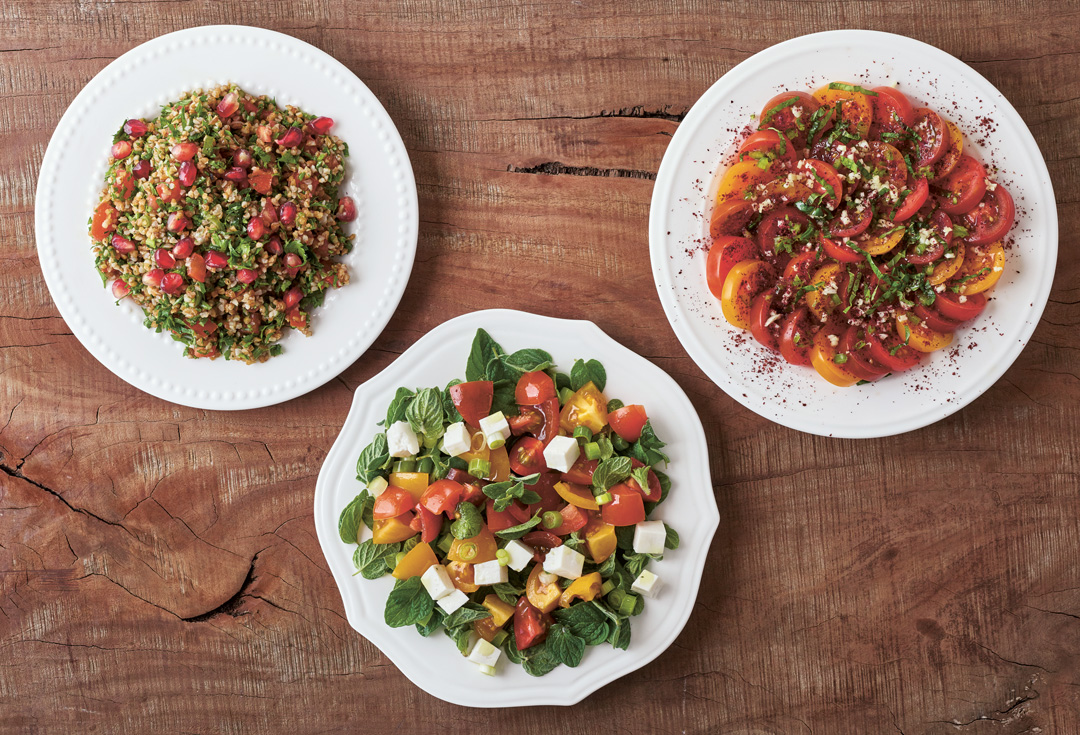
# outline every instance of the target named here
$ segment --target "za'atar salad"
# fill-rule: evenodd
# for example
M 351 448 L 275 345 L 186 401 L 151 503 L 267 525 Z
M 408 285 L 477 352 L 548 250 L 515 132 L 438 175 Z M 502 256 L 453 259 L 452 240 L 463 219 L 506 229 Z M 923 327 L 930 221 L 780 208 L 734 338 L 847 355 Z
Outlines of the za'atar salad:
M 957 125 L 929 107 L 916 108 L 903 93 L 890 85 L 871 88 L 835 81 L 813 92 L 786 91 L 768 101 L 737 153 L 737 159 L 722 175 L 710 223 L 712 242 L 706 265 L 706 280 L 730 324 L 750 331 L 755 339 L 793 365 L 812 366 L 826 381 L 842 387 L 867 382 L 919 365 L 921 355 L 950 346 L 954 330 L 981 313 L 987 302 L 984 293 L 1001 278 L 1005 261 L 1004 239 L 1015 221 L 1015 206 L 1006 188 L 991 179 L 982 163 L 964 152 L 964 136 Z
M 357 545 L 352 558 L 358 574 L 372 580 L 391 573 L 396 581 L 386 601 L 384 620 L 391 627 L 415 626 L 418 635 L 429 636 L 441 629 L 481 672 L 492 675 L 503 656 L 537 677 L 561 665 L 578 666 L 587 646 L 608 643 L 621 650 L 630 646 L 630 619 L 642 612 L 645 598 L 657 597 L 662 579 L 647 566 L 680 543 L 676 530 L 648 516 L 667 496 L 671 481 L 656 467 L 669 461 L 643 407 L 605 396 L 606 370 L 597 360 L 576 360 L 569 373 L 558 372 L 550 354 L 538 348 L 507 353 L 485 330 L 477 330 L 466 365 L 464 382 L 454 379 L 445 388 L 397 389 L 380 431 L 358 457 L 357 478 L 367 486 L 339 515 L 341 541 Z

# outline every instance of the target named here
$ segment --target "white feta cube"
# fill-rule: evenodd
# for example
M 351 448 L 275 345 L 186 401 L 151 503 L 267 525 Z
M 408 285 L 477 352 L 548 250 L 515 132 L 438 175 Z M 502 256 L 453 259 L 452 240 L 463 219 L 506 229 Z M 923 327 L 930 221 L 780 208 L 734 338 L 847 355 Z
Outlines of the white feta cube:
M 464 592 L 458 589 L 454 589 L 451 593 L 438 599 L 437 603 L 447 615 L 452 614 L 468 602 L 469 598 Z
M 503 446 L 511 434 L 511 430 L 507 420 L 502 412 L 500 411 L 483 418 L 479 422 L 479 427 L 489 447 L 493 449 Z
M 416 455 L 419 451 L 419 439 L 407 421 L 398 421 L 388 428 L 386 434 L 389 452 L 390 456 L 396 458 L 406 458 Z
M 372 497 L 377 498 L 388 488 L 388 481 L 382 475 L 375 478 L 368 484 L 367 489 L 369 493 Z
M 438 600 L 449 595 L 456 590 L 445 567 L 437 564 L 430 567 L 421 575 L 421 582 L 424 587 L 433 600 Z
M 543 568 L 545 572 L 570 579 L 578 579 L 582 574 L 583 565 L 585 556 L 566 545 L 560 545 L 548 551 L 544 559 Z
M 575 438 L 567 436 L 554 436 L 544 449 L 543 453 L 548 469 L 567 473 L 580 456 L 580 446 Z
M 642 570 L 633 583 L 631 589 L 634 592 L 650 598 L 655 598 L 662 585 L 662 583 L 659 576 L 647 570 Z
M 482 563 L 474 564 L 473 568 L 474 580 L 474 584 L 481 586 L 508 582 L 508 571 L 507 567 L 500 564 L 498 560 L 492 560 Z
M 481 666 L 494 667 L 501 655 L 502 650 L 482 638 L 475 645 L 467 658 L 468 660 Z
M 455 458 L 471 449 L 471 435 L 463 422 L 458 422 L 447 427 L 444 434 L 443 441 L 443 452 Z
M 534 557 L 534 550 L 529 546 L 520 541 L 515 539 L 508 542 L 504 549 L 509 556 L 508 565 L 509 568 L 519 572 L 523 570 Z
M 663 521 L 646 521 L 636 524 L 633 541 L 633 549 L 635 553 L 654 554 L 663 554 L 665 546 L 666 530 Z

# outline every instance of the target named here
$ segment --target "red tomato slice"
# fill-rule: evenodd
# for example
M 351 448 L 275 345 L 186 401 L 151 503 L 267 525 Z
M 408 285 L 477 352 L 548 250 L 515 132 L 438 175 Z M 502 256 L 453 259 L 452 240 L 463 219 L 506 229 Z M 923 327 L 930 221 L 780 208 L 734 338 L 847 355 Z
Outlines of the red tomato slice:
M 941 192 L 939 197 L 941 209 L 951 215 L 963 214 L 972 210 L 979 203 L 986 191 L 985 168 L 971 156 L 962 155 L 953 171 L 934 185 Z
M 755 239 L 762 254 L 767 258 L 772 258 L 778 251 L 776 240 L 780 238 L 786 238 L 789 252 L 793 247 L 792 240 L 800 233 L 804 232 L 809 225 L 809 218 L 793 206 L 784 206 L 771 211 L 763 216 L 755 231 Z M 757 255 L 753 255 L 742 259 L 754 259 Z
M 915 164 L 916 168 L 932 165 L 943 156 L 948 147 L 950 138 L 947 126 L 942 118 L 935 112 L 928 108 L 920 108 L 915 110 L 914 124 L 912 126 L 919 137 L 915 149 L 916 159 Z
M 779 320 L 771 305 L 775 300 L 776 296 L 772 289 L 761 293 L 755 297 L 752 303 L 750 318 L 750 327 L 752 335 L 762 345 L 774 351 L 779 351 L 778 338 Z
M 834 240 L 821 236 L 820 241 L 823 250 L 827 256 L 844 263 L 854 263 L 863 261 L 864 257 L 845 244 L 838 240 Z
M 798 91 L 791 91 L 778 94 L 766 103 L 759 118 L 759 124 L 761 128 L 774 128 L 783 132 L 795 131 L 795 136 L 791 141 L 797 150 L 805 148 L 808 143 L 804 132 L 807 122 L 820 105 L 809 93 Z M 792 98 L 796 99 L 795 103 L 784 106 Z
M 967 295 L 954 294 L 946 291 L 937 295 L 934 305 L 935 309 L 944 317 L 960 323 L 968 321 L 978 316 L 986 306 L 987 300 L 983 293 L 978 293 Z
M 463 485 L 459 482 L 449 479 L 440 479 L 428 486 L 421 496 L 419 504 L 428 511 L 435 514 L 446 513 L 452 513 L 464 491 Z
M 436 540 L 440 533 L 442 526 L 442 516 L 429 512 L 423 505 L 417 504 L 416 509 L 416 517 L 419 521 L 421 537 L 421 542 L 430 543 Z
M 914 307 L 914 312 L 923 322 L 926 326 L 935 331 L 940 332 L 953 332 L 960 326 L 960 322 L 944 317 L 934 310 L 918 302 Z
M 915 113 L 912 104 L 904 94 L 893 87 L 882 86 L 874 88 L 870 91 L 876 92 L 878 96 L 870 96 L 874 111 L 870 134 L 870 138 L 879 138 L 882 131 L 901 132 L 905 126 L 910 127 L 914 124 Z
M 894 331 L 890 328 L 884 341 L 880 340 L 877 335 L 868 331 L 865 337 L 870 349 L 870 355 L 874 361 L 892 372 L 901 372 L 912 368 L 918 365 L 920 361 L 920 353 L 903 344 Z
M 562 539 L 548 531 L 533 531 L 522 537 L 522 542 L 534 549 L 535 553 L 534 558 L 538 561 L 542 560 L 544 554 L 551 549 L 563 544 Z
M 797 159 L 795 148 L 786 137 L 782 138 L 776 131 L 767 129 L 754 132 L 747 138 L 739 148 L 737 160 L 759 160 L 763 154 L 771 154 L 774 160 L 785 160 L 793 164 Z M 756 158 L 750 154 L 755 153 L 760 154 Z
M 710 220 L 710 235 L 713 239 L 723 236 L 741 236 L 748 223 L 755 215 L 751 203 L 743 199 L 735 198 L 719 203 L 714 207 Z
M 809 283 L 819 264 L 820 256 L 818 250 L 814 250 L 795 255 L 788 263 L 783 272 L 783 278 L 788 281 L 793 281 L 797 276 L 803 284 Z
M 374 501 L 373 515 L 374 519 L 383 519 L 397 517 L 413 509 L 416 502 L 408 491 L 395 486 L 390 486 Z
M 540 431 L 534 435 L 542 442 L 545 447 L 559 432 L 560 409 L 558 398 L 553 398 L 539 404 L 537 408 L 545 419 Z
M 601 517 L 604 522 L 616 526 L 628 526 L 638 524 L 646 519 L 643 495 L 625 482 L 614 486 L 607 491 L 612 495 L 612 500 L 601 507 Z
M 525 406 L 535 406 L 556 397 L 557 393 L 554 382 L 546 372 L 540 371 L 523 373 L 516 386 L 515 397 L 517 404 Z
M 828 226 L 828 233 L 835 238 L 855 237 L 866 231 L 870 226 L 873 219 L 873 211 L 871 207 L 864 207 L 861 211 L 854 207 L 847 206 L 831 220 Z
M 452 402 L 465 421 L 474 426 L 478 426 L 480 420 L 490 414 L 493 397 L 493 383 L 489 381 L 472 381 L 451 386 L 449 392 Z
M 568 482 L 581 485 L 591 485 L 594 471 L 595 472 L 600 460 L 589 460 L 582 456 L 572 466 L 569 471 L 561 475 L 561 479 Z
M 509 454 L 510 466 L 514 473 L 520 476 L 526 476 L 539 472 L 546 472 L 547 466 L 543 455 L 544 445 L 539 439 L 532 437 L 522 437 L 514 445 Z
M 1011 228 L 1015 220 L 1015 204 L 1009 192 L 1000 184 L 996 184 L 993 188 L 988 190 L 974 209 L 964 215 L 964 223 L 969 232 L 964 241 L 973 245 L 984 245 L 1003 239 Z
M 952 230 L 953 223 L 949 215 L 940 209 L 934 211 L 924 228 L 932 231 L 931 240 L 922 253 L 910 248 L 904 259 L 908 262 L 915 265 L 924 265 L 938 260 L 944 253 L 947 247 L 951 244 L 953 239 Z
M 642 491 L 638 484 L 633 478 L 629 478 L 626 483 L 630 488 L 642 494 L 646 502 L 659 502 L 662 494 L 662 487 L 658 478 L 654 472 L 650 469 L 648 475 L 648 490 Z M 636 469 L 645 466 L 641 461 L 631 458 L 632 468 Z
M 554 528 L 550 529 L 550 533 L 560 536 L 568 535 L 585 527 L 589 521 L 589 517 L 587 512 L 572 505 L 568 504 L 558 511 L 562 517 L 562 521 L 560 525 Z
M 515 607 L 514 618 L 514 625 L 515 643 L 518 650 L 522 651 L 540 643 L 546 638 L 548 627 L 544 619 L 547 617 L 531 604 L 523 594 Z
M 801 169 L 813 172 L 812 181 L 810 188 L 816 193 L 825 195 L 824 204 L 830 209 L 835 209 L 843 198 L 843 186 L 841 177 L 834 167 L 823 161 L 812 159 L 804 159 L 797 165 Z
M 892 219 L 893 223 L 898 223 L 903 222 L 909 219 L 924 206 L 929 196 L 929 185 L 926 178 L 918 178 L 915 182 L 914 187 L 908 195 L 904 198 Z
M 887 370 L 881 368 L 873 362 L 869 355 L 869 345 L 862 339 L 865 329 L 852 325 L 845 332 L 840 343 L 840 349 L 849 359 L 843 366 L 849 371 L 861 380 L 874 381 L 887 374 Z
M 797 365 L 810 366 L 811 362 L 810 352 L 813 346 L 813 334 L 808 309 L 804 306 L 799 306 L 796 310 L 788 314 L 781 322 L 779 342 L 779 351 L 787 362 Z
M 486 517 L 488 528 L 493 533 L 504 530 L 520 523 L 508 510 L 500 511 L 495 510 L 494 505 L 494 500 L 487 499 Z
M 722 298 L 724 283 L 730 270 L 736 263 L 746 260 L 756 259 L 759 254 L 758 246 L 754 241 L 744 237 L 728 236 L 722 236 L 715 239 L 709 251 L 706 263 L 706 276 L 708 287 L 716 298 Z
M 648 418 L 644 406 L 633 404 L 609 413 L 608 421 L 615 433 L 624 440 L 632 443 L 640 439 L 641 433 Z
M 514 436 L 521 436 L 525 434 L 531 434 L 536 435 L 543 428 L 544 422 L 544 416 L 539 410 L 529 407 L 521 407 L 517 416 L 506 417 Z

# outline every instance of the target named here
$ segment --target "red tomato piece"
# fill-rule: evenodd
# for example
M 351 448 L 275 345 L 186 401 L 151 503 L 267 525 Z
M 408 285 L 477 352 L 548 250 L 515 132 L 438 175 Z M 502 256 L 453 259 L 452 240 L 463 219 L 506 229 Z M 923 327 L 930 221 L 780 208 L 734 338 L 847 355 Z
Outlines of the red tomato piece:
M 909 219 L 924 206 L 929 196 L 929 185 L 926 178 L 917 178 L 911 192 L 901 202 L 898 208 L 892 218 L 893 222 L 898 223 L 903 222 Z
M 516 386 L 515 399 L 519 405 L 528 406 L 535 406 L 556 397 L 557 393 L 554 382 L 546 372 L 540 371 L 523 373 Z
M 781 137 L 775 130 L 766 129 L 754 132 L 743 142 L 738 151 L 737 160 L 760 160 L 764 158 L 768 161 L 782 159 L 794 164 L 797 159 L 794 145 L 785 137 Z
M 517 436 L 528 434 L 536 435 L 542 429 L 545 420 L 543 415 L 539 410 L 529 407 L 521 407 L 517 416 L 506 417 L 511 429 L 512 435 Z
M 899 132 L 913 125 L 915 116 L 912 104 L 904 94 L 893 87 L 882 86 L 871 89 L 878 95 L 869 97 L 874 109 L 873 120 L 870 130 L 870 137 L 877 140 L 884 131 Z
M 709 289 L 717 299 L 722 298 L 724 284 L 728 274 L 733 266 L 740 261 L 757 259 L 760 253 L 757 244 L 748 238 L 731 236 L 723 236 L 715 239 L 709 251 L 706 263 L 706 278 Z
M 608 414 L 608 421 L 615 433 L 627 442 L 635 442 L 640 439 L 641 433 L 648 418 L 647 414 L 643 406 L 635 404 L 620 408 Z
M 995 184 L 993 188 L 988 187 L 988 190 L 974 209 L 964 215 L 964 223 L 970 233 L 964 240 L 973 245 L 984 245 L 1003 239 L 1015 221 L 1015 206 L 1011 194 L 1000 184 Z
M 568 535 L 585 527 L 589 521 L 589 517 L 587 512 L 572 505 L 568 504 L 558 511 L 562 517 L 562 521 L 560 525 L 554 528 L 550 529 L 550 533 L 560 536 Z
M 543 455 L 544 445 L 539 439 L 532 437 L 522 437 L 514 445 L 509 453 L 510 466 L 514 473 L 520 476 L 526 476 L 539 472 L 544 472 L 548 469 Z
M 755 215 L 751 203 L 743 199 L 736 198 L 719 203 L 714 208 L 710 220 L 710 234 L 713 239 L 723 236 L 741 236 L 745 228 Z
M 986 191 L 986 179 L 984 166 L 970 156 L 963 154 L 951 173 L 935 184 L 935 188 L 940 190 L 940 206 L 947 214 L 956 215 L 967 213 L 978 205 Z
M 864 207 L 861 211 L 857 208 L 848 206 L 832 219 L 827 227 L 830 235 L 837 238 L 854 237 L 863 233 L 870 227 L 874 213 L 871 207 Z
M 389 486 L 375 501 L 372 516 L 376 519 L 383 519 L 397 517 L 413 509 L 416 502 L 408 491 L 395 486 Z
M 452 402 L 465 421 L 474 426 L 478 426 L 480 420 L 490 414 L 493 397 L 493 383 L 489 381 L 471 381 L 451 386 L 449 392 Z
M 648 473 L 648 489 L 643 492 L 634 478 L 630 478 L 625 482 L 630 488 L 642 494 L 646 502 L 659 502 L 662 494 L 662 487 L 658 478 L 655 473 L 650 469 Z M 644 463 L 632 457 L 631 461 L 633 469 L 643 467 Z
M 841 177 L 834 167 L 823 161 L 812 159 L 804 159 L 797 164 L 800 169 L 810 172 L 813 180 L 809 187 L 816 193 L 825 195 L 824 204 L 830 209 L 835 209 L 843 198 L 843 186 Z
M 934 305 L 935 309 L 944 317 L 960 323 L 968 321 L 978 316 L 986 306 L 987 298 L 983 293 L 978 293 L 966 295 L 956 294 L 945 291 L 937 295 Z
M 849 246 L 844 244 L 839 240 L 834 240 L 821 236 L 820 241 L 823 250 L 827 256 L 844 263 L 853 263 L 860 262 L 864 260 L 863 256 L 855 251 Z
M 799 234 L 804 232 L 809 224 L 809 218 L 793 206 L 783 206 L 769 212 L 763 216 L 755 231 L 755 239 L 761 254 L 768 258 L 774 257 L 780 249 L 776 240 L 781 239 L 781 243 L 786 244 L 789 251 L 797 248 L 793 241 Z M 753 259 L 758 255 L 752 255 L 748 258 L 741 259 Z
M 607 490 L 612 496 L 612 500 L 601 507 L 601 517 L 604 522 L 616 526 L 626 526 L 638 524 L 646 519 L 643 495 L 626 483 L 621 483 Z
M 530 604 L 526 596 L 522 595 L 515 608 L 514 617 L 514 630 L 516 647 L 520 652 L 544 641 L 548 632 L 547 616 L 534 606 Z
M 540 561 L 545 553 L 551 549 L 563 544 L 562 539 L 548 531 L 532 531 L 522 538 L 523 543 L 533 548 L 536 552 L 535 558 Z
M 795 135 L 791 142 L 798 151 L 808 145 L 805 132 L 806 122 L 821 105 L 809 93 L 798 91 L 790 91 L 778 94 L 766 103 L 759 118 L 759 127 L 764 128 L 774 128 L 785 133 L 794 130 Z M 794 98 L 794 103 L 788 102 Z
M 915 315 L 929 328 L 938 332 L 953 332 L 960 326 L 960 322 L 943 316 L 935 310 L 925 306 L 920 303 L 916 303 L 914 310 Z
M 942 157 L 949 146 L 950 136 L 946 123 L 937 113 L 928 108 L 919 108 L 914 111 L 914 122 L 912 126 L 919 136 L 915 148 L 916 158 L 915 167 L 920 168 L 926 166 L 930 166 Z
M 939 209 L 934 211 L 924 229 L 930 229 L 929 242 L 920 254 L 915 248 L 910 249 L 905 257 L 906 262 L 916 265 L 924 265 L 935 261 L 942 257 L 947 247 L 952 243 L 953 237 L 952 233 L 953 223 L 951 218 L 943 210 Z
M 865 329 L 852 325 L 845 331 L 839 346 L 841 351 L 848 358 L 843 367 L 856 376 L 861 380 L 874 381 L 885 375 L 887 370 L 881 368 L 873 362 L 869 354 L 869 345 L 862 339 Z
M 463 485 L 459 482 L 449 479 L 440 479 L 428 486 L 421 496 L 419 504 L 432 514 L 452 513 L 464 491 Z
M 755 339 L 764 346 L 775 351 L 779 351 L 778 337 L 779 325 L 778 321 L 779 315 L 773 310 L 772 306 L 776 296 L 772 289 L 756 295 L 752 303 L 750 318 L 750 330 Z
M 508 510 L 500 511 L 495 510 L 494 501 L 490 499 L 487 500 L 486 516 L 488 528 L 493 533 L 504 530 L 520 523 Z
M 808 310 L 805 306 L 799 306 L 796 310 L 785 316 L 781 323 L 779 342 L 779 351 L 787 362 L 797 365 L 810 366 L 811 362 L 810 352 L 813 346 L 813 333 L 811 329 L 811 322 Z
M 589 460 L 582 456 L 570 468 L 568 472 L 562 474 L 561 479 L 568 482 L 581 485 L 591 485 L 594 471 L 595 472 L 600 460 Z
M 415 509 L 416 517 L 419 521 L 419 530 L 421 534 L 421 542 L 430 543 L 436 540 L 440 533 L 442 526 L 442 516 L 428 511 L 422 504 L 417 504 Z
M 901 372 L 912 368 L 918 365 L 920 361 L 920 353 L 902 343 L 902 342 L 891 328 L 884 340 L 879 339 L 878 335 L 868 331 L 865 337 L 870 349 L 870 355 L 874 361 L 892 372 Z

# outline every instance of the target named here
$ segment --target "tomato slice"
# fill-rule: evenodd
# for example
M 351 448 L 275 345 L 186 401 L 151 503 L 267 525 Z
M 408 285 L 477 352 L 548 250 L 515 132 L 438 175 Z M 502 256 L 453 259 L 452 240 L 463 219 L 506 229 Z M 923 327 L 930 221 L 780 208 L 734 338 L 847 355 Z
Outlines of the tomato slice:
M 571 467 L 569 471 L 561 475 L 561 479 L 567 482 L 580 485 L 591 485 L 594 471 L 595 472 L 600 460 L 589 460 L 582 456 Z
M 544 554 L 551 549 L 563 544 L 562 539 L 548 531 L 533 531 L 522 537 L 522 542 L 534 549 L 536 553 L 534 557 L 537 561 L 541 561 Z
M 776 298 L 776 294 L 771 290 L 766 290 L 755 297 L 752 303 L 750 318 L 750 330 L 755 339 L 764 346 L 774 351 L 779 351 L 778 338 L 779 325 L 777 323 L 781 315 L 773 310 L 772 305 Z
M 658 478 L 651 468 L 648 473 L 648 486 L 647 490 L 642 490 L 634 478 L 630 478 L 625 482 L 629 487 L 642 494 L 646 502 L 659 502 L 662 494 L 662 487 Z M 644 463 L 639 460 L 631 458 L 632 468 L 636 469 L 644 466 Z
M 945 152 L 939 160 L 933 165 L 931 174 L 929 178 L 936 181 L 943 179 L 952 173 L 960 162 L 963 155 L 963 134 L 955 124 L 950 121 L 945 120 L 949 136 L 949 142 Z
M 446 478 L 436 481 L 427 487 L 421 496 L 419 504 L 428 511 L 435 514 L 446 513 L 452 513 L 461 499 L 464 489 L 462 483 Z
M 953 226 L 952 219 L 943 210 L 939 209 L 934 211 L 926 225 L 919 228 L 920 233 L 926 231 L 925 244 L 920 236 L 920 243 L 905 254 L 905 260 L 914 265 L 924 265 L 936 261 L 942 257 L 946 249 L 951 245 L 953 238 L 952 232 Z M 919 246 L 924 248 L 922 252 L 918 252 Z
M 520 652 L 544 641 L 547 635 L 548 625 L 545 620 L 547 616 L 531 605 L 526 597 L 522 596 L 515 607 L 514 618 L 514 630 L 516 647 Z
M 489 530 L 493 533 L 504 530 L 520 523 L 509 510 L 499 511 L 495 510 L 493 499 L 487 499 L 486 512 L 486 519 Z
M 553 398 L 543 402 L 536 407 L 540 412 L 544 419 L 543 424 L 540 429 L 535 435 L 542 443 L 546 447 L 552 438 L 558 435 L 560 424 L 560 413 L 559 402 L 557 398 Z
M 715 239 L 722 236 L 741 236 L 744 230 L 755 214 L 750 202 L 742 199 L 734 199 L 718 203 L 714 208 L 710 220 L 710 236 Z
M 646 518 L 644 507 L 644 500 L 642 494 L 625 482 L 616 485 L 607 491 L 612 495 L 612 500 L 601 507 L 601 517 L 604 522 L 616 526 L 628 526 L 643 522 Z
M 637 404 L 633 404 L 616 410 L 608 414 L 608 421 L 615 433 L 624 440 L 632 443 L 640 439 L 641 433 L 648 418 L 647 414 L 643 406 Z
M 841 241 L 827 238 L 822 235 L 820 242 L 823 250 L 827 256 L 844 263 L 855 263 L 863 261 L 863 256 Z
M 986 306 L 987 299 L 981 292 L 968 295 L 950 293 L 946 291 L 937 295 L 934 305 L 938 312 L 944 317 L 960 323 L 968 321 L 978 316 Z
M 804 159 L 798 162 L 797 168 L 811 173 L 813 180 L 809 187 L 816 193 L 825 195 L 824 204 L 830 209 L 835 209 L 843 198 L 843 186 L 841 177 L 834 167 L 823 161 L 812 159 Z
M 490 414 L 493 397 L 493 383 L 489 381 L 471 381 L 451 386 L 449 392 L 452 402 L 465 421 L 474 426 L 478 426 L 480 420 Z
M 1000 184 L 995 184 L 993 188 L 989 187 L 983 197 L 973 209 L 964 215 L 964 223 L 969 232 L 965 241 L 973 245 L 984 245 L 1003 239 L 1011 228 L 1015 220 L 1015 204 L 1009 192 Z
M 940 332 L 950 332 L 954 331 L 962 324 L 958 321 L 945 317 L 935 310 L 917 302 L 914 309 L 915 314 L 931 329 Z
M 373 519 L 384 519 L 397 517 L 411 510 L 417 504 L 410 491 L 390 485 L 375 501 L 373 511 Z
M 560 536 L 568 535 L 585 527 L 589 521 L 589 514 L 585 511 L 571 504 L 567 504 L 565 507 L 558 509 L 562 519 L 561 524 L 554 528 L 550 529 L 550 533 Z
M 939 197 L 941 209 L 952 215 L 959 215 L 969 212 L 978 205 L 986 191 L 986 179 L 984 166 L 970 156 L 962 155 L 953 171 L 934 185 L 942 192 Z
M 754 132 L 743 142 L 738 151 L 737 161 L 750 160 L 759 161 L 763 158 L 770 162 L 777 160 L 784 160 L 794 164 L 797 159 L 795 148 L 786 137 L 782 137 L 774 130 L 767 129 Z
M 929 196 L 929 185 L 926 178 L 917 178 L 911 191 L 901 202 L 891 220 L 895 223 L 903 222 L 909 219 L 924 206 Z
M 822 328 L 815 336 L 813 346 L 810 352 L 811 362 L 815 370 L 828 382 L 839 387 L 848 387 L 858 383 L 859 377 L 849 370 L 847 364 L 850 360 L 843 353 L 840 348 L 841 326 L 830 323 Z
M 788 262 L 783 272 L 783 278 L 788 281 L 793 281 L 797 276 L 800 280 L 804 284 L 809 282 L 813 274 L 817 269 L 820 258 L 819 251 L 815 250 L 797 254 Z
M 838 238 L 859 236 L 869 228 L 873 219 L 873 209 L 865 206 L 861 211 L 853 206 L 846 206 L 841 212 L 832 219 L 828 226 L 828 231 L 831 236 Z
M 881 132 L 902 132 L 905 126 L 911 127 L 914 121 L 914 110 L 912 104 L 904 94 L 895 88 L 886 86 L 881 86 L 871 89 L 878 94 L 870 97 L 873 108 L 873 122 L 870 129 L 870 137 L 875 139 L 880 137 Z
M 920 361 L 920 354 L 904 344 L 890 327 L 884 340 L 879 339 L 878 333 L 868 330 L 864 337 L 869 346 L 871 356 L 874 361 L 892 372 L 902 372 L 917 366 Z
M 948 148 L 949 136 L 947 127 L 943 119 L 935 112 L 928 108 L 918 108 L 915 112 L 913 127 L 918 136 L 915 146 L 916 159 L 915 164 L 916 168 L 930 166 L 940 159 Z
M 521 436 L 527 434 L 531 434 L 535 435 L 540 432 L 544 424 L 544 415 L 538 410 L 531 407 L 519 407 L 519 414 L 516 416 L 506 417 L 511 429 L 512 435 L 517 436 Z
M 770 259 L 780 251 L 779 245 L 785 245 L 789 252 L 796 249 L 794 239 L 801 233 L 805 232 L 809 224 L 809 217 L 801 212 L 793 206 L 784 206 L 773 210 L 764 215 L 755 230 L 755 239 L 762 255 Z M 751 259 L 758 256 L 750 255 L 741 259 Z
M 416 517 L 419 521 L 419 530 L 421 534 L 421 542 L 428 543 L 435 541 L 439 536 L 442 526 L 442 516 L 431 512 L 421 504 L 417 504 L 415 509 L 416 513 Z
M 544 445 L 540 440 L 534 437 L 522 437 L 514 445 L 509 454 L 510 466 L 514 473 L 520 476 L 526 476 L 539 472 L 546 472 L 547 466 L 543 455 Z
M 766 103 L 759 118 L 760 128 L 774 128 L 785 133 L 794 131 L 795 135 L 791 142 L 797 150 L 804 148 L 808 145 L 805 133 L 806 123 L 821 105 L 809 93 L 798 91 L 789 91 L 778 94 Z M 789 103 L 793 98 L 795 103 Z
M 749 329 L 751 324 L 751 314 L 754 298 L 775 284 L 775 274 L 771 266 L 763 260 L 747 260 L 738 263 L 731 268 L 725 281 L 721 299 L 722 312 L 730 324 L 743 329 Z
M 813 335 L 810 328 L 809 312 L 805 306 L 799 306 L 796 310 L 785 316 L 781 322 L 779 342 L 779 350 L 781 354 L 788 363 L 805 366 L 811 365 L 810 352 L 813 342 Z
M 715 239 L 709 251 L 706 263 L 706 278 L 708 286 L 713 295 L 719 299 L 723 297 L 724 284 L 729 273 L 733 266 L 740 262 L 757 258 L 760 253 L 757 244 L 752 240 L 747 238 L 734 236 L 722 236 Z
M 872 382 L 884 376 L 888 371 L 880 367 L 873 362 L 869 354 L 869 345 L 862 339 L 865 329 L 851 324 L 840 341 L 840 349 L 849 359 L 844 366 L 861 380 Z
M 516 385 L 515 398 L 518 404 L 524 406 L 534 406 L 557 397 L 557 393 L 554 381 L 545 371 L 531 371 L 523 374 Z

